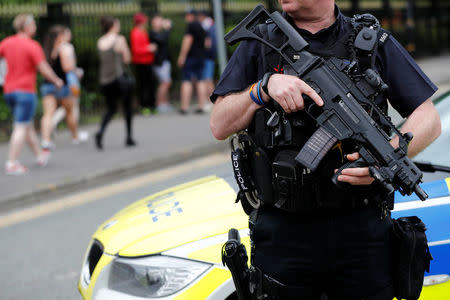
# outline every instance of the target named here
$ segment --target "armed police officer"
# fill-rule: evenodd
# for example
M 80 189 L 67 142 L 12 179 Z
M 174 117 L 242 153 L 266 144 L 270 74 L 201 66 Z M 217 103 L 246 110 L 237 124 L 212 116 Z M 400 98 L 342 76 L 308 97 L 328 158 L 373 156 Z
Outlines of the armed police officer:
M 294 157 L 315 130 L 303 109 L 307 101 L 312 101 L 319 107 L 323 105 L 323 99 L 319 96 L 321 87 L 312 87 L 297 76 L 289 75 L 288 65 L 280 55 L 258 42 L 245 40 L 237 47 L 210 99 L 215 103 L 209 123 L 213 134 L 219 141 L 243 130 L 249 135 L 239 141 L 251 143 L 252 147 L 248 154 L 250 162 L 250 172 L 258 205 L 251 204 L 250 224 L 252 245 L 251 264 L 258 273 L 252 283 L 254 296 L 264 299 L 319 299 L 325 293 L 329 299 L 393 299 L 389 236 L 392 223 L 389 212 L 380 213 L 380 203 L 391 202 L 393 197 L 376 186 L 367 166 L 343 169 L 337 180 L 346 188 L 338 187 L 329 180 L 344 161 L 356 161 L 360 157 L 352 142 L 337 143 L 315 171 L 295 164 Z M 389 87 L 386 93 L 378 95 L 375 100 L 379 107 L 386 111 L 388 101 L 406 120 L 400 131 L 411 132 L 414 136 L 408 147 L 408 157 L 414 157 L 440 135 L 440 118 L 430 98 L 437 89 L 398 42 L 388 32 L 379 29 L 376 47 L 365 57 L 355 49 L 355 36 L 365 27 L 375 28 L 379 22 L 373 17 L 348 18 L 341 13 L 334 0 L 279 0 L 285 18 L 309 44 L 308 52 L 325 58 L 336 57 L 358 62 L 360 68 L 374 68 Z M 260 29 L 260 37 L 281 45 L 269 19 Z M 283 121 L 289 123 L 289 131 L 285 128 L 277 129 Z M 280 205 L 280 199 L 291 201 L 291 205 Z M 394 137 L 391 142 L 395 148 L 399 142 Z M 282 175 L 289 179 L 280 181 Z

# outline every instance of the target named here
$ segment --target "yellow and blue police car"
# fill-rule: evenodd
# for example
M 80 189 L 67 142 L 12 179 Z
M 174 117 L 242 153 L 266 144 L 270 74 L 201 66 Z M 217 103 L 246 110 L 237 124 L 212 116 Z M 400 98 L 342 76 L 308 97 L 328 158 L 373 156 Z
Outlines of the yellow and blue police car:
M 233 205 L 236 195 L 237 187 L 233 177 L 225 178 L 211 176 L 177 186 L 163 191 L 140 200 L 122 210 L 101 225 L 94 234 L 86 252 L 78 285 L 79 291 L 85 300 L 108 300 L 125 299 L 129 300 L 152 299 L 224 299 L 228 300 L 237 299 L 230 272 L 221 263 L 221 247 L 226 242 L 228 230 L 232 228 L 238 229 L 245 245 L 249 250 L 248 218 L 239 204 Z M 421 185 L 430 197 L 422 203 L 415 195 L 407 196 L 395 195 L 395 209 L 392 213 L 393 218 L 415 215 L 422 219 L 427 226 L 427 236 L 432 257 L 430 272 L 425 274 L 424 285 L 420 300 L 450 300 L 450 178 L 446 178 L 450 172 L 450 158 L 447 152 L 450 141 L 450 91 L 435 100 L 435 104 L 441 116 L 442 130 L 441 137 L 415 158 L 420 161 L 431 161 L 435 164 L 421 164 L 425 183 Z
M 234 179 L 211 176 L 168 189 L 140 200 L 120 211 L 110 219 L 103 223 L 94 234 L 86 253 L 78 286 L 80 292 L 85 300 L 146 299 L 237 299 L 234 293 L 234 285 L 229 272 L 221 263 L 221 247 L 226 242 L 228 230 L 233 227 L 239 229 L 248 250 L 248 218 L 239 204 L 233 205 L 236 195 Z M 430 197 L 425 203 L 413 196 L 405 197 L 396 194 L 396 207 L 392 217 L 418 215 L 428 227 L 427 233 L 430 249 L 433 256 L 430 273 L 426 274 L 421 300 L 450 299 L 450 197 L 450 178 L 424 183 L 422 186 Z

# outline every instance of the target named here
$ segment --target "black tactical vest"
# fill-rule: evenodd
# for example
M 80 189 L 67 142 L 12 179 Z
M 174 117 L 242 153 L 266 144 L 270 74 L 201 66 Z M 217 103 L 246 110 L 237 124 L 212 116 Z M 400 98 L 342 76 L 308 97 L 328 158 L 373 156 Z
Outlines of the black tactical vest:
M 295 165 L 294 157 L 317 128 L 307 114 L 302 111 L 290 114 L 286 114 L 272 102 L 257 110 L 248 130 L 253 143 L 253 148 L 249 156 L 252 178 L 259 198 L 265 205 L 274 205 L 289 211 L 309 211 L 322 205 L 327 206 L 323 202 L 333 198 L 333 205 L 339 205 L 337 200 L 349 201 L 349 194 L 356 198 L 366 198 L 373 193 L 370 187 L 351 186 L 351 191 L 338 189 L 330 180 L 335 170 L 344 163 L 343 153 L 350 153 L 354 151 L 354 146 L 351 142 L 338 144 L 328 153 L 317 170 L 313 174 L 307 169 Z M 354 46 L 355 39 L 359 32 L 371 22 L 379 24 L 375 18 L 357 16 L 353 18 L 343 17 L 345 34 L 338 40 L 329 39 L 321 49 L 307 49 L 313 54 L 326 58 L 335 57 L 352 61 L 358 60 L 363 70 L 374 66 L 375 62 L 376 50 L 382 43 L 378 43 L 375 51 L 366 57 L 358 57 L 359 52 Z M 272 72 L 289 74 L 286 66 L 281 57 L 275 50 L 263 45 L 261 50 L 263 59 L 264 73 Z M 276 32 L 277 28 L 269 19 L 265 24 L 258 25 L 262 36 L 275 45 L 280 45 L 284 42 Z M 287 124 L 280 127 L 281 137 L 270 126 L 270 120 L 274 118 L 275 111 L 284 115 Z M 302 200 L 291 202 L 278 200 L 291 197 L 295 194 Z M 293 180 L 287 180 L 273 177 L 276 171 L 278 175 L 285 173 L 287 178 L 296 178 Z M 386 32 L 380 29 L 378 37 Z M 387 105 L 381 108 L 387 113 Z

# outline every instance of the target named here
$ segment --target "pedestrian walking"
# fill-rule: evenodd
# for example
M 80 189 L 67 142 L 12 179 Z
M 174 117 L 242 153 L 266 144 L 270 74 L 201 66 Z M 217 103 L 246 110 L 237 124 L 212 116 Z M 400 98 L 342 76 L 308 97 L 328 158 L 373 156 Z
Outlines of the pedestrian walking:
M 196 86 L 198 101 L 198 106 L 195 113 L 203 113 L 208 96 L 205 81 L 203 77 L 203 71 L 206 45 L 208 41 L 205 30 L 203 28 L 196 18 L 197 12 L 194 10 L 188 10 L 185 14 L 186 28 L 177 62 L 183 73 L 181 87 L 181 106 L 180 113 L 185 114 L 188 112 L 193 92 L 193 86 Z
M 106 111 L 102 119 L 99 131 L 95 134 L 95 142 L 97 149 L 103 150 L 103 137 L 107 126 L 113 116 L 116 112 L 118 103 L 120 98 L 122 104 L 126 127 L 126 134 L 125 145 L 128 147 L 137 145 L 132 136 L 132 92 L 134 87 L 134 83 L 128 70 L 128 65 L 131 59 L 130 49 L 124 36 L 120 34 L 120 23 L 118 19 L 111 17 L 102 17 L 101 20 L 102 35 L 97 42 L 97 48 L 100 60 L 100 83 L 102 93 L 105 99 L 106 107 Z
M 74 120 L 77 124 L 77 129 L 79 128 L 80 108 L 80 97 L 81 89 L 80 82 L 84 74 L 84 70 L 76 66 L 74 70 L 66 73 L 66 80 L 69 87 L 70 97 L 74 98 L 73 99 L 73 107 L 72 111 Z M 58 125 L 66 116 L 66 111 L 62 106 L 58 107 L 53 115 L 52 122 L 52 131 L 54 134 Z M 72 33 L 69 27 L 65 27 L 64 32 L 65 42 L 73 49 L 73 53 L 75 53 L 75 48 L 71 43 L 72 37 Z M 89 135 L 87 131 L 78 130 L 78 140 L 73 140 L 74 145 L 80 142 L 84 142 L 88 139 Z M 76 53 L 75 55 L 75 64 L 76 62 Z
M 132 61 L 135 66 L 136 73 L 137 89 L 138 97 L 140 106 L 144 114 L 147 114 L 154 111 L 155 107 L 155 89 L 156 83 L 152 68 L 154 61 L 157 48 L 156 44 L 151 42 L 147 31 L 148 19 L 146 15 L 142 13 L 136 13 L 133 18 L 134 22 L 134 26 L 130 34 L 131 51 L 132 55 Z
M 73 46 L 67 42 L 67 37 L 65 32 L 67 28 L 61 25 L 54 25 L 48 31 L 44 39 L 44 50 L 47 60 L 54 71 L 64 82 L 64 86 L 60 88 L 56 87 L 52 82 L 45 80 L 41 86 L 41 95 L 43 98 L 43 115 L 41 119 L 41 145 L 44 150 L 54 150 L 54 144 L 52 140 L 53 122 L 53 117 L 58 106 L 61 105 L 64 109 L 66 113 L 66 121 L 72 136 L 72 141 L 75 145 L 79 143 L 78 136 L 78 123 L 73 113 L 75 98 L 71 93 L 68 81 L 71 75 L 76 69 L 76 59 Z
M 161 15 L 157 14 L 152 17 L 151 25 L 150 40 L 157 45 L 157 50 L 155 54 L 155 60 L 153 66 L 153 71 L 159 82 L 156 94 L 156 108 L 158 112 L 163 113 L 172 111 L 172 107 L 169 101 L 169 90 L 172 83 L 171 72 L 171 66 L 169 50 L 169 36 L 172 25 L 171 20 L 163 18 Z
M 44 166 L 48 163 L 50 152 L 41 150 L 34 127 L 33 120 L 37 103 L 36 88 L 36 72 L 39 71 L 48 81 L 53 83 L 57 87 L 63 87 L 63 82 L 53 71 L 47 62 L 42 48 L 37 42 L 32 39 L 37 29 L 36 24 L 32 15 L 22 14 L 15 17 L 12 25 L 18 34 L 5 38 L 0 44 L 0 56 L 7 60 L 7 72 L 4 84 L 4 93 L 5 99 L 12 112 L 14 120 L 13 130 L 10 138 L 8 158 L 5 165 L 5 173 L 8 175 L 22 175 L 29 170 L 18 161 L 24 143 L 26 142 L 36 157 L 36 161 L 39 166 Z

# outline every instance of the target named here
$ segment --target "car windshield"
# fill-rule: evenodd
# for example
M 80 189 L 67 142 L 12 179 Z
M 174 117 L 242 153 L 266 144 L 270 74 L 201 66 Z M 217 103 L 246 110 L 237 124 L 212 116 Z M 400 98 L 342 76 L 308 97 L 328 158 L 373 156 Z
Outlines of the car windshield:
M 414 157 L 414 161 L 425 162 L 431 163 L 435 165 L 450 166 L 450 155 L 449 151 L 450 147 L 450 91 L 435 100 L 435 105 L 440 115 L 441 120 L 442 124 L 442 132 L 439 138 L 437 139 L 421 153 Z

